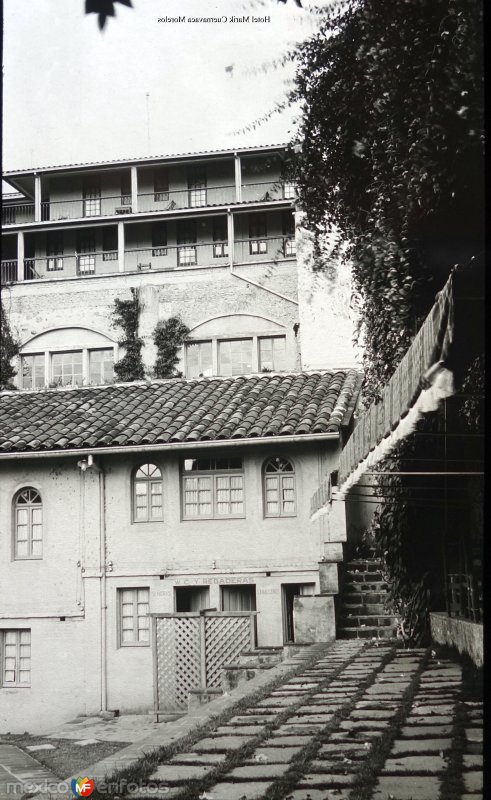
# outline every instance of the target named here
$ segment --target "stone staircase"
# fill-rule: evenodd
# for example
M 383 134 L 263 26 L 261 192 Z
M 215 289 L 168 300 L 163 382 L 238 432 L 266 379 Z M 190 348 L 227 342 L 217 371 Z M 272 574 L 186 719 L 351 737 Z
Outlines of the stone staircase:
M 341 601 L 341 605 L 337 628 L 337 639 L 361 638 L 389 639 L 395 637 L 397 618 L 386 610 L 387 592 L 387 586 L 383 579 L 381 561 L 373 557 L 353 560 L 346 564 L 345 579 Z

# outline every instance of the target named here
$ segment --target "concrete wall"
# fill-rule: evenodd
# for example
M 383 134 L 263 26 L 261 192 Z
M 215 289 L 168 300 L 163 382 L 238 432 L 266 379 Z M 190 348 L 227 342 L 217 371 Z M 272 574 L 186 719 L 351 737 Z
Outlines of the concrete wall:
M 298 307 L 295 303 L 271 293 L 248 282 L 247 278 L 295 300 L 297 296 L 296 285 L 296 271 L 294 262 L 283 262 L 268 271 L 260 264 L 240 268 L 244 280 L 235 277 L 226 266 L 216 268 L 176 270 L 170 273 L 126 275 L 74 279 L 70 281 L 39 281 L 16 284 L 7 288 L 3 294 L 4 307 L 8 313 L 11 327 L 22 346 L 47 330 L 80 327 L 80 347 L 88 346 L 82 329 L 97 331 L 113 341 L 121 336 L 121 331 L 112 325 L 112 315 L 115 298 L 130 299 L 132 286 L 140 290 L 142 302 L 140 329 L 145 345 L 143 356 L 149 375 L 156 361 L 152 335 L 158 321 L 179 314 L 191 330 L 209 319 L 218 318 L 224 319 L 224 336 L 230 329 L 230 315 L 246 315 L 261 321 L 258 333 L 263 331 L 262 320 L 271 321 L 271 332 L 277 332 L 281 325 L 287 336 L 288 369 L 295 370 L 300 367 L 299 340 L 294 336 L 293 326 L 298 319 Z
M 131 510 L 131 472 L 134 467 L 149 460 L 148 456 L 102 456 L 96 459 L 105 471 L 106 551 L 101 550 L 100 477 L 90 469 L 81 477 L 76 458 L 16 461 L 2 464 L 0 487 L 0 629 L 30 627 L 32 639 L 32 684 L 30 688 L 0 688 L 0 732 L 43 731 L 80 713 L 96 713 L 101 707 L 102 630 L 101 625 L 101 563 L 106 562 L 107 608 L 107 706 L 125 712 L 151 710 L 153 699 L 152 647 L 148 646 L 118 647 L 117 589 L 136 587 L 149 589 L 150 612 L 175 611 L 175 587 L 209 586 L 209 606 L 220 608 L 222 586 L 248 584 L 256 587 L 258 644 L 276 646 L 283 643 L 282 584 L 310 584 L 313 593 L 320 593 L 318 564 L 325 549 L 317 528 L 309 524 L 311 490 L 336 463 L 337 449 L 315 443 L 289 446 L 282 443 L 233 449 L 244 457 L 245 517 L 240 519 L 206 520 L 181 520 L 180 458 L 173 452 L 152 455 L 151 460 L 163 470 L 163 521 L 133 524 Z M 44 521 L 44 557 L 36 561 L 14 561 L 12 555 L 12 500 L 17 489 L 32 485 L 42 493 Z M 289 518 L 263 518 L 261 469 L 265 459 L 275 454 L 292 458 L 296 472 L 297 516 Z
M 340 259 L 326 261 L 325 268 L 320 272 L 314 270 L 313 241 L 311 234 L 301 227 L 297 227 L 297 253 L 300 329 L 302 345 L 302 368 L 311 369 L 360 366 L 361 354 L 353 343 L 356 319 L 356 313 L 350 308 L 351 286 L 351 273 L 349 265 L 341 263 Z M 301 226 L 301 215 L 297 215 L 297 226 Z

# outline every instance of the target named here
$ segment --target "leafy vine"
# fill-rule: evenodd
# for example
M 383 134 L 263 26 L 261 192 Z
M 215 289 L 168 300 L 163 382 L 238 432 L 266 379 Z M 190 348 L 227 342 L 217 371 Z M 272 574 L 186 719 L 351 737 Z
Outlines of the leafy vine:
M 120 381 L 129 381 L 140 380 L 144 378 L 144 370 L 141 352 L 144 341 L 138 335 L 138 326 L 140 309 L 138 296 L 136 288 L 131 288 L 132 299 L 125 300 L 115 299 L 113 317 L 114 323 L 123 329 L 123 336 L 117 343 L 125 349 L 125 354 L 114 366 L 114 372 Z

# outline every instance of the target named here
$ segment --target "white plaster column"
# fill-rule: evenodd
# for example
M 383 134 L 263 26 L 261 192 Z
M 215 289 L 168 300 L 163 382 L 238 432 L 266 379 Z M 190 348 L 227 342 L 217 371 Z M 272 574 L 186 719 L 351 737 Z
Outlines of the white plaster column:
M 131 203 L 132 213 L 138 213 L 138 182 L 137 167 L 132 165 L 131 170 Z
M 235 157 L 235 198 L 236 202 L 242 202 L 242 185 L 241 162 L 241 158 L 236 152 Z
M 118 267 L 120 272 L 124 272 L 125 266 L 125 235 L 124 222 L 121 221 L 117 223 L 118 227 Z
M 90 373 L 89 356 L 89 352 L 87 348 L 83 348 L 82 353 L 82 377 L 83 385 L 87 385 L 90 384 Z
M 228 245 L 229 255 L 229 259 L 230 267 L 233 268 L 234 258 L 234 219 L 233 214 L 230 209 L 228 209 L 227 218 Z
M 35 198 L 34 205 L 34 218 L 35 222 L 41 222 L 41 176 L 36 174 L 34 178 L 35 182 L 35 190 L 34 194 Z
M 24 232 L 19 231 L 17 235 L 17 280 L 22 282 L 25 278 L 24 267 Z

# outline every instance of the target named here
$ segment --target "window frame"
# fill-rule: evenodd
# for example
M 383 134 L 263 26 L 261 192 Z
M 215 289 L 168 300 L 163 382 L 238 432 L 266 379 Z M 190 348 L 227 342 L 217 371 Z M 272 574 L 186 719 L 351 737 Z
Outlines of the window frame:
M 254 337 L 246 336 L 222 339 L 218 339 L 218 375 L 224 377 L 235 377 L 241 375 L 253 374 L 254 372 L 253 368 L 254 364 Z M 251 368 L 249 372 L 232 372 L 232 366 L 233 362 L 232 355 L 232 345 L 237 342 L 245 342 L 250 343 L 250 362 Z M 231 356 L 230 360 L 231 372 L 229 373 L 222 372 L 221 351 L 222 345 L 230 344 L 230 350 Z
M 169 172 L 168 167 L 155 167 L 153 173 L 153 186 L 154 202 L 164 202 L 169 200 Z
M 43 509 L 42 493 L 35 487 L 30 485 L 19 488 L 15 493 L 13 497 L 12 510 L 13 519 L 12 528 L 13 539 L 12 546 L 12 561 L 37 561 L 43 559 L 44 534 Z M 18 550 L 18 510 L 23 508 L 28 509 L 27 536 L 27 555 L 19 555 Z M 33 516 L 32 511 L 35 509 L 41 509 L 41 520 L 40 524 L 41 530 L 41 535 L 40 539 L 41 545 L 41 550 L 40 554 L 33 554 Z M 40 503 L 35 503 L 31 501 L 19 506 L 18 500 L 22 493 L 27 491 L 34 492 L 40 499 Z
M 266 459 L 262 466 L 262 484 L 263 506 L 263 517 L 266 519 L 280 519 L 297 517 L 298 510 L 297 472 L 294 460 L 290 457 L 273 455 Z M 268 512 L 267 507 L 266 484 L 266 480 L 276 477 L 278 480 L 278 486 L 277 490 L 278 498 L 278 512 L 272 513 Z M 293 477 L 294 511 L 292 512 L 285 511 L 283 506 L 284 502 L 282 498 L 282 477 Z M 288 462 L 292 466 L 292 470 L 283 472 L 281 471 L 267 473 L 266 468 L 276 457 Z
M 187 340 L 184 344 L 184 348 L 185 374 L 187 379 L 192 380 L 196 380 L 202 377 L 213 377 L 214 372 L 213 369 L 213 341 L 210 339 L 206 339 L 202 340 Z M 189 373 L 189 367 L 188 354 L 190 346 L 199 346 L 198 353 L 198 370 L 202 367 L 202 345 L 210 345 L 210 353 L 211 371 L 210 375 L 205 375 L 202 370 L 198 372 L 198 375 L 192 376 Z
M 287 368 L 286 364 L 287 360 L 287 340 L 285 334 L 281 334 L 277 335 L 269 335 L 263 336 L 259 335 L 257 338 L 258 356 L 258 369 L 261 374 L 266 371 L 275 372 L 286 372 Z M 274 363 L 272 369 L 264 368 L 262 364 L 261 355 L 261 343 L 266 340 L 282 340 L 284 344 L 284 365 L 283 369 L 279 369 Z M 274 344 L 272 347 L 273 361 L 274 362 Z
M 85 385 L 86 379 L 84 376 L 84 349 L 69 349 L 67 350 L 62 350 L 50 351 L 49 359 L 50 361 L 50 368 L 49 372 L 50 378 L 50 383 L 56 383 L 57 386 L 65 386 L 80 387 Z M 73 382 L 74 373 L 73 368 L 73 358 L 72 361 L 72 381 L 69 383 L 61 382 L 54 376 L 54 356 L 66 356 L 70 355 L 72 356 L 80 354 L 81 358 L 80 383 Z M 63 369 L 61 377 L 63 379 Z
M 100 175 L 93 176 L 84 178 L 83 183 L 83 217 L 100 217 L 102 212 L 101 184 Z
M 46 268 L 48 272 L 55 271 L 63 271 L 64 239 L 63 231 L 48 231 L 46 235 Z
M 14 689 L 27 688 L 31 688 L 32 672 L 32 633 L 30 628 L 2 628 L 0 631 L 0 688 L 5 689 L 16 688 Z M 21 633 L 29 633 L 29 656 L 27 657 L 29 661 L 29 682 L 21 682 L 16 679 L 14 682 L 6 682 L 5 677 L 6 672 L 5 663 L 6 658 L 5 649 L 6 645 L 5 642 L 6 634 L 11 633 L 16 633 L 16 645 L 15 666 L 14 671 L 17 675 L 21 670 L 16 666 L 20 661 Z
M 146 586 L 135 586 L 126 587 L 116 587 L 117 597 L 117 634 L 118 648 L 135 647 L 150 647 L 151 643 L 150 608 L 150 587 Z M 133 611 L 132 615 L 133 623 L 133 635 L 135 638 L 130 641 L 123 641 L 123 592 L 132 592 L 132 601 Z M 146 615 L 148 622 L 148 641 L 138 641 L 138 634 L 139 629 L 138 622 L 139 618 L 138 611 L 138 591 L 147 591 L 147 601 L 148 611 Z
M 181 508 L 181 521 L 219 520 L 240 519 L 246 518 L 245 475 L 243 457 L 239 456 L 242 463 L 242 468 L 222 469 L 194 470 L 184 470 L 185 459 L 182 460 L 180 470 Z M 186 514 L 186 480 L 193 478 L 202 478 L 205 477 L 210 477 L 211 509 L 211 514 Z M 240 477 L 242 481 L 241 489 L 242 491 L 242 512 L 238 513 L 222 514 L 218 514 L 217 507 L 218 503 L 217 498 L 218 489 L 217 485 L 218 479 L 227 475 L 229 478 Z M 221 456 L 213 456 L 204 458 L 219 459 Z
M 158 523 L 163 521 L 164 517 L 163 486 L 163 472 L 162 467 L 154 462 L 144 462 L 137 465 L 132 469 L 131 476 L 131 496 L 132 500 L 131 519 L 132 524 L 146 524 L 156 522 Z M 147 515 L 145 519 L 137 519 L 136 512 L 137 507 L 136 498 L 137 500 L 136 487 L 137 483 L 145 484 L 147 488 L 146 496 L 147 500 L 146 511 Z M 151 498 L 151 488 L 153 484 L 159 484 L 161 489 L 160 493 L 161 501 L 161 513 L 159 517 L 154 517 L 150 516 L 151 508 L 149 501 Z M 152 476 L 136 478 L 138 471 L 144 467 L 150 467 L 154 467 L 159 471 L 160 477 L 154 479 Z M 150 494 L 148 488 L 148 487 L 150 487 Z
M 87 381 L 89 385 L 109 385 L 114 382 L 114 376 L 115 378 L 114 369 L 115 360 L 114 357 L 114 348 L 108 347 L 99 347 L 97 348 L 92 348 L 88 349 L 88 376 Z M 92 377 L 92 358 L 94 353 L 98 353 L 100 352 L 107 353 L 111 354 L 113 370 L 112 376 L 109 381 L 103 381 L 93 382 Z M 104 358 L 100 363 L 103 365 L 104 363 Z
M 28 390 L 34 390 L 46 387 L 46 359 L 44 351 L 37 353 L 20 353 L 20 369 L 19 369 L 20 385 L 21 389 Z M 42 368 L 43 376 L 42 383 L 38 386 L 36 385 L 26 386 L 24 379 L 24 359 L 35 359 L 37 358 L 42 360 Z M 31 378 L 35 376 L 35 363 L 33 360 Z
M 168 252 L 167 248 L 168 246 L 168 238 L 167 225 L 166 221 L 159 221 L 155 222 L 152 222 L 151 230 L 152 248 L 152 257 L 160 257 L 167 256 Z

